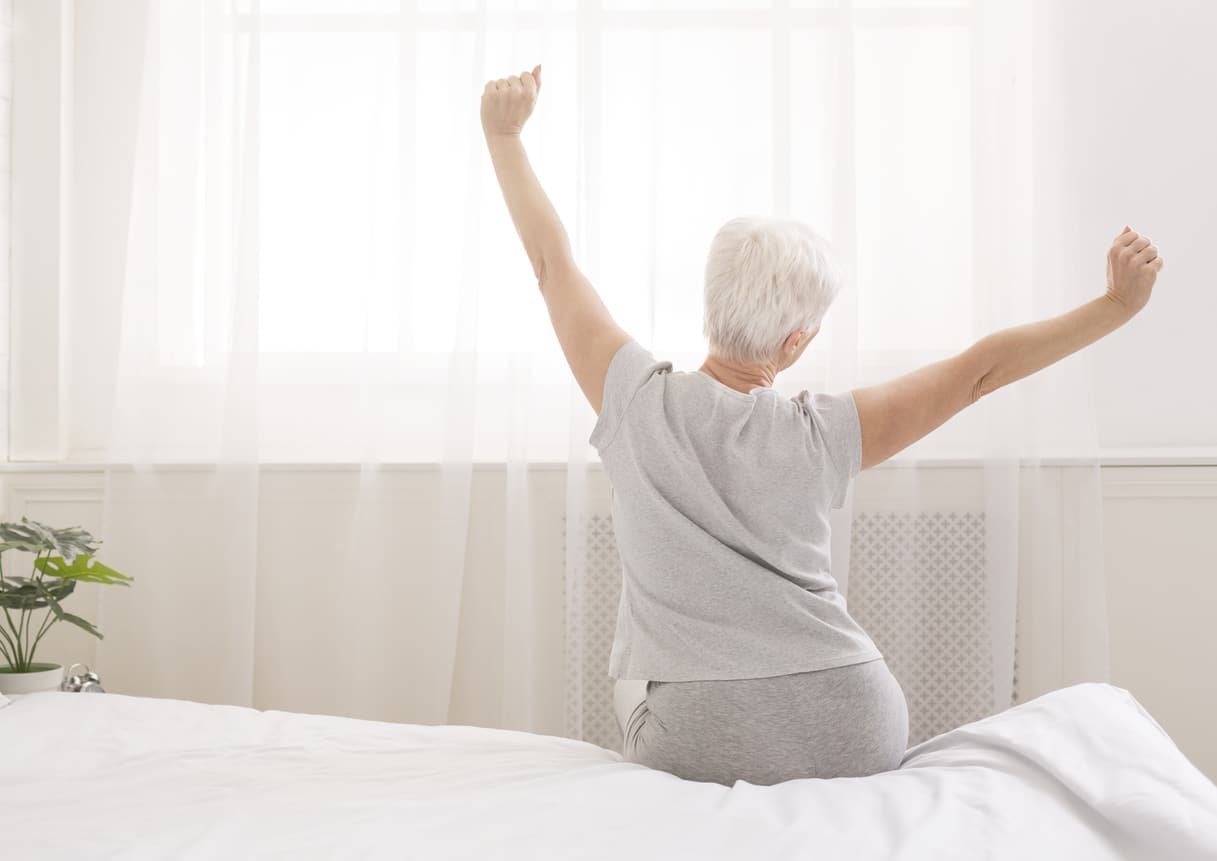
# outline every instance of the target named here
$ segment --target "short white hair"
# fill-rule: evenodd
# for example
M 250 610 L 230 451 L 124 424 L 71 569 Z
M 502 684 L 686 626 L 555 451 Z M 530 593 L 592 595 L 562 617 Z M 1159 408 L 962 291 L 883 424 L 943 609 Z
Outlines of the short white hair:
M 842 286 L 842 277 L 828 242 L 808 226 L 794 219 L 770 217 L 741 217 L 730 220 L 719 229 L 712 240 L 705 268 L 704 303 L 704 332 L 712 353 L 736 361 L 753 363 L 770 360 L 786 337 L 796 329 L 812 330 L 819 324 Z

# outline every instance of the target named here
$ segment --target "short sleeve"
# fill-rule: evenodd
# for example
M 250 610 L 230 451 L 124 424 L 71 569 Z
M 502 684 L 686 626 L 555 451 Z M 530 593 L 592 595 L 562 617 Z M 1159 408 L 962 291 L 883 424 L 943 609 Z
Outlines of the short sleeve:
M 638 391 L 654 374 L 670 371 L 673 367 L 668 361 L 656 361 L 652 354 L 631 338 L 618 349 L 611 360 L 607 370 L 600 412 L 589 438 L 589 443 L 599 451 L 603 451 L 614 438 L 629 405 Z
M 818 437 L 817 442 L 822 445 L 836 478 L 834 486 L 831 491 L 831 507 L 836 510 L 844 505 L 850 481 L 861 471 L 862 448 L 860 422 L 855 401 L 851 392 L 836 394 L 817 393 L 813 394 L 803 391 L 795 398 L 810 417 L 814 434 Z

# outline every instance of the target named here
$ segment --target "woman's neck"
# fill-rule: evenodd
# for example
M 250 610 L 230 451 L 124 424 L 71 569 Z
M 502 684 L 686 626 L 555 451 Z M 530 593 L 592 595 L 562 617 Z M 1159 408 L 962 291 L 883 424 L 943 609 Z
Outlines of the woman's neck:
M 728 387 L 748 394 L 753 388 L 771 388 L 778 370 L 773 364 L 759 364 L 738 362 L 710 354 L 698 370 Z

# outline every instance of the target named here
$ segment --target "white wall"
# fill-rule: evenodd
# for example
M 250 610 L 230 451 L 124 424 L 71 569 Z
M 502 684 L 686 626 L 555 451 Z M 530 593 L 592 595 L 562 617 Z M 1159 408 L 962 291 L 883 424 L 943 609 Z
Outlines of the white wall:
M 1213 732 L 1217 710 L 1217 680 L 1212 663 L 1217 651 L 1217 541 L 1213 540 L 1217 519 L 1217 468 L 1195 469 L 1164 467 L 1108 469 L 1105 475 L 1104 531 L 1113 682 L 1132 691 L 1181 748 L 1209 777 L 1217 781 L 1217 737 Z
M 69 351 L 65 364 L 66 403 L 85 414 L 108 418 L 117 361 L 120 309 L 111 298 L 118 294 L 102 286 L 116 283 L 125 273 L 128 210 L 131 192 L 132 158 L 139 105 L 139 86 L 142 67 L 146 0 L 107 0 L 103 3 L 75 3 L 73 75 L 73 118 L 76 143 L 71 154 L 72 185 L 71 204 L 72 243 L 71 258 L 74 281 L 70 291 L 69 312 L 64 321 L 69 344 L 88 330 L 88 342 L 96 346 L 87 354 Z M 76 450 L 77 440 L 65 439 L 67 450 Z
M 1067 276 L 1101 290 L 1104 282 L 1104 251 L 1125 223 L 1153 237 L 1167 262 L 1147 309 L 1128 325 L 1086 352 L 1094 372 L 1094 393 L 1100 443 L 1106 447 L 1217 446 L 1217 389 L 1211 374 L 1217 367 L 1217 340 L 1212 334 L 1217 315 L 1217 283 L 1212 252 L 1217 225 L 1217 70 L 1213 39 L 1217 29 L 1217 4 L 1195 0 L 1164 0 L 1150 4 L 1133 0 L 1040 0 L 1036 7 L 1038 44 L 1034 118 L 1037 240 L 1051 266 L 1063 266 Z
M 11 67 L 13 99 L 13 263 L 12 314 L 22 325 L 11 328 L 11 380 L 13 408 L 4 425 L 10 443 L 5 448 L 10 459 L 22 461 L 58 460 L 73 444 L 66 436 L 68 404 L 108 421 L 107 405 L 117 356 L 118 304 L 124 271 L 132 163 L 144 44 L 145 0 L 108 0 L 104 3 L 80 3 L 69 0 L 1 0 L 11 12 L 16 36 Z M 88 353 L 72 347 L 86 328 L 93 347 Z
M 9 385 L 9 330 L 11 203 L 11 108 L 12 86 L 12 0 L 0 0 L 0 452 L 8 452 Z

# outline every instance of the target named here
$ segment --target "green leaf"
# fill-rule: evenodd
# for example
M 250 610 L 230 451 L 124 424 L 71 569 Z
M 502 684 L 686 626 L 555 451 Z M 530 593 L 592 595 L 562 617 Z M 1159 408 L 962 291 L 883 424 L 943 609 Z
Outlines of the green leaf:
M 13 595 L 4 593 L 0 593 L 0 608 L 12 610 L 31 610 L 44 608 L 48 606 L 46 601 L 39 598 L 35 595 L 26 596 L 24 595 Z
M 58 551 L 65 561 L 70 564 L 80 555 L 92 555 L 98 550 L 98 546 L 101 542 L 79 526 L 60 528 L 52 530 L 54 549 Z
M 86 620 L 73 614 L 62 611 L 56 614 L 58 619 L 71 623 L 99 639 L 104 639 L 103 635 L 99 630 Z
M 30 525 L 25 523 L 26 518 L 23 518 L 23 523 L 8 522 L 0 523 L 0 541 L 5 542 L 6 546 L 35 553 L 53 549 L 54 545 L 53 537 L 47 529 L 40 524 L 34 523 Z
M 22 577 L 8 577 L 0 587 L 0 607 L 21 610 L 39 609 L 49 606 L 49 602 L 61 600 L 73 592 L 77 583 L 73 580 L 58 580 L 47 583 Z
M 65 580 L 45 581 L 33 580 L 32 583 L 43 597 L 51 600 L 60 601 L 74 592 L 76 585 L 76 580 L 64 579 Z
M 57 620 L 71 623 L 102 640 L 103 638 L 102 634 L 90 623 L 82 618 L 66 612 L 56 600 L 50 598 L 49 605 Z
M 5 584 L 4 588 L 0 590 L 0 606 L 6 607 L 10 609 L 32 609 L 46 606 L 43 594 L 35 584 L 25 584 L 15 585 Z
M 56 551 L 70 563 L 79 555 L 96 553 L 100 541 L 78 525 L 64 528 L 54 528 L 23 516 L 20 523 L 12 522 L 0 523 L 0 551 L 13 548 L 35 553 L 46 551 Z
M 45 575 L 66 579 L 114 585 L 128 585 L 133 579 L 99 562 L 91 555 L 78 555 L 70 563 L 61 557 L 45 557 L 35 560 L 35 568 Z
M 21 576 L 6 576 L 4 582 L 6 584 L 15 584 L 19 586 L 21 585 L 32 584 L 37 581 L 32 578 Z M 2 589 L 3 585 L 0 585 L 0 589 Z
M 53 540 L 53 528 L 45 524 L 31 519 L 26 516 L 22 516 L 22 523 L 35 533 L 46 540 L 49 541 Z

